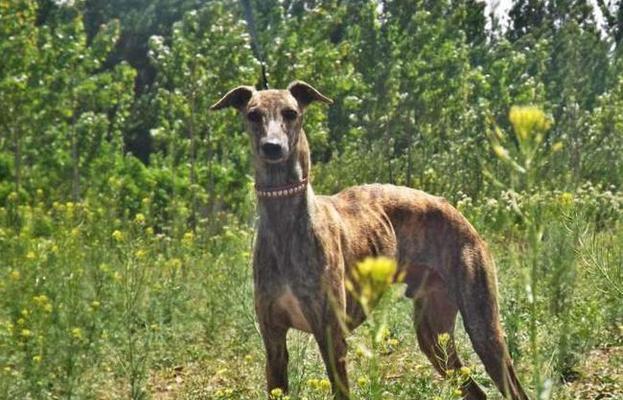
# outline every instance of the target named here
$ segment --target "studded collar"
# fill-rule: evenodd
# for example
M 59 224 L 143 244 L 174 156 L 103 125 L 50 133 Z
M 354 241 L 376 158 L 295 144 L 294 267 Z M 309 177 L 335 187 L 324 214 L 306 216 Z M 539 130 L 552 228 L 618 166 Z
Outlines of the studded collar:
M 261 187 L 255 184 L 255 190 L 258 197 L 263 198 L 271 198 L 288 197 L 303 193 L 306 189 L 308 181 L 308 177 L 304 177 L 301 181 L 296 183 L 278 187 Z

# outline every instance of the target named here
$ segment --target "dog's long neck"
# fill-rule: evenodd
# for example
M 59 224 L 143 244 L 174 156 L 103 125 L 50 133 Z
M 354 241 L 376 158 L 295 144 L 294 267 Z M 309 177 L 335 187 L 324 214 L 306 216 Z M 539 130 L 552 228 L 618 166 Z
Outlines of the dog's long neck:
M 275 197 L 258 197 L 258 206 L 261 223 L 287 235 L 292 233 L 292 226 L 311 223 L 311 213 L 314 206 L 315 196 L 308 180 L 306 191 L 289 196 Z M 274 164 L 263 163 L 255 168 L 255 180 L 258 187 L 265 189 L 282 187 L 295 184 L 310 178 L 310 153 L 307 138 L 301 129 L 297 145 L 289 158 L 284 163 Z

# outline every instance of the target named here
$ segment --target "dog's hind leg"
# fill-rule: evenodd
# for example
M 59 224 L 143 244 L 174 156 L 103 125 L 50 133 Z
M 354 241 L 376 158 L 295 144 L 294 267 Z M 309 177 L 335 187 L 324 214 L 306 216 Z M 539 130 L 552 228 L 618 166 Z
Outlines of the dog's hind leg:
M 457 299 L 466 330 L 476 351 L 484 365 L 487 372 L 503 395 L 514 400 L 527 400 L 528 398 L 517 377 L 506 346 L 499 317 L 499 309 L 497 301 L 497 289 L 494 265 L 489 257 L 483 244 L 476 243 L 476 245 L 466 245 L 462 250 L 460 264 L 456 271 L 457 293 Z
M 454 336 L 455 321 L 458 310 L 456 305 L 448 298 L 446 293 L 434 289 L 423 296 L 414 298 L 414 320 L 419 346 L 439 373 L 446 378 L 448 370 L 453 370 L 458 373 L 463 365 L 459 358 L 455 347 Z M 485 395 L 476 382 L 470 377 L 466 377 L 462 384 L 461 389 L 466 399 L 475 400 L 486 399 Z M 449 335 L 440 343 L 439 339 L 442 334 Z

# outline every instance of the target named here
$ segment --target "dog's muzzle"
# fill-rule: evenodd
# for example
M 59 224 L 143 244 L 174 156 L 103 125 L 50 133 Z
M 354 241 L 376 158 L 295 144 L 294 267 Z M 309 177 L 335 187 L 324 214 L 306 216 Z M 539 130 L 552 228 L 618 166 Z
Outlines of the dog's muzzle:
M 260 144 L 260 154 L 265 161 L 272 162 L 279 162 L 285 160 L 287 153 L 287 147 L 278 140 L 263 140 Z

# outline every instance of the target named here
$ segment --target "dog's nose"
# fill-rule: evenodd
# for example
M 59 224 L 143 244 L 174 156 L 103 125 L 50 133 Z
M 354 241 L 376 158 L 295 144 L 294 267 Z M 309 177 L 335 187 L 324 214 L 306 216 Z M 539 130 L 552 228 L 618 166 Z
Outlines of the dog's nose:
M 266 142 L 261 145 L 261 149 L 264 156 L 269 159 L 273 160 L 277 160 L 282 158 L 283 152 L 282 146 L 278 143 L 272 142 Z

